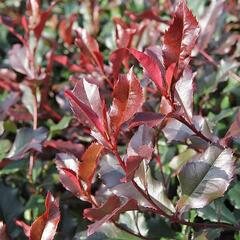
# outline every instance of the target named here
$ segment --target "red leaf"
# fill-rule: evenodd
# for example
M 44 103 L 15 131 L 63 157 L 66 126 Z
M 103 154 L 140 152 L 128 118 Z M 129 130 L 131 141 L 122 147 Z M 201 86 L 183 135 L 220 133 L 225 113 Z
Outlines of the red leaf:
M 116 81 L 118 79 L 118 75 L 120 71 L 123 62 L 129 55 L 129 51 L 125 48 L 120 48 L 111 53 L 110 57 L 109 58 L 112 63 L 112 71 L 113 77 Z
M 59 25 L 59 36 L 63 39 L 64 43 L 69 44 L 67 45 L 71 45 L 73 41 L 72 31 L 72 27 L 74 22 L 75 21 L 77 20 L 77 16 L 75 13 L 70 16 L 69 20 L 65 19 L 62 20 Z
M 176 65 L 176 63 L 173 63 L 167 68 L 166 73 L 166 79 L 167 91 L 169 95 L 171 94 L 172 82 L 173 78 Z
M 156 60 L 149 56 L 143 53 L 132 48 L 128 50 L 130 51 L 130 53 L 136 58 L 146 71 L 149 76 L 159 89 L 163 95 L 165 95 L 165 91 L 163 88 L 163 79 L 161 71 L 158 64 Z
M 115 85 L 113 91 L 113 104 L 112 104 L 110 112 L 111 124 L 116 134 L 118 133 L 119 129 L 122 124 L 130 119 L 138 110 L 141 106 L 143 101 L 143 94 L 141 86 L 139 81 L 133 72 L 132 68 L 128 73 L 127 75 L 120 75 L 118 81 Z
M 78 28 L 76 32 L 77 34 L 77 39 L 75 40 L 78 47 L 82 50 L 82 54 L 83 54 L 99 67 L 102 72 L 104 72 L 103 63 L 103 57 L 99 50 L 99 47 L 97 41 L 84 29 Z
M 114 20 L 115 25 L 116 29 L 116 39 L 117 47 L 120 48 L 127 48 L 131 46 L 133 37 L 134 36 L 136 32 L 136 28 L 133 27 L 123 21 L 122 19 L 115 17 Z
M 71 142 L 73 141 L 54 140 L 44 141 L 44 147 L 50 147 L 55 149 L 61 152 L 69 153 L 75 155 L 77 157 L 83 156 L 82 155 L 84 151 L 84 146 L 82 144 L 76 143 Z
M 35 220 L 31 226 L 30 231 L 30 240 L 53 240 L 57 229 L 58 224 L 60 220 L 59 202 L 58 199 L 54 199 L 54 198 L 49 191 L 48 193 L 45 202 L 46 210 L 43 215 L 42 215 Z
M 116 217 L 121 213 L 126 211 L 135 210 L 137 209 L 137 201 L 133 199 L 129 200 L 125 198 L 122 203 L 120 198 L 114 195 L 108 198 L 108 199 L 101 207 L 97 208 L 85 209 L 84 212 L 84 216 L 90 220 L 92 221 L 96 221 L 95 223 L 88 226 L 88 235 L 90 235 L 97 231 L 104 223 L 110 220 L 114 217 Z
M 58 156 L 55 162 L 59 173 L 59 177 L 62 184 L 67 190 L 73 193 L 76 197 L 84 199 L 84 191 L 80 183 L 78 176 L 79 162 L 75 157 L 65 154 L 60 154 L 56 155 Z
M 223 142 L 223 144 L 227 145 L 229 141 L 230 140 L 236 138 L 240 138 L 240 110 L 237 114 L 237 115 L 234 121 L 228 130 L 224 137 L 221 141 Z
M 91 128 L 96 127 L 99 132 L 100 132 L 102 136 L 106 137 L 104 126 L 103 128 L 102 119 L 102 103 L 100 97 L 98 88 L 95 84 L 91 84 L 89 83 L 85 80 L 81 81 L 79 81 L 75 86 L 74 90 L 72 91 L 67 90 L 65 93 L 66 97 L 69 99 L 71 107 L 77 118 L 81 123 L 87 125 Z
M 17 221 L 15 222 L 17 226 L 21 227 L 23 230 L 25 235 L 28 237 L 30 236 L 30 230 L 31 226 L 30 226 L 24 222 L 19 220 L 15 220 Z
M 52 2 L 51 6 L 45 11 L 40 13 L 40 20 L 39 22 L 34 29 L 34 33 L 36 38 L 39 39 L 41 36 L 43 30 L 45 26 L 46 22 L 49 18 L 52 12 L 52 8 L 55 6 L 56 2 Z
M 143 159 L 141 156 L 129 156 L 126 161 L 126 174 L 125 178 L 122 179 L 123 182 L 127 182 L 131 181 L 134 177 L 136 171 L 139 167 Z
M 81 163 L 79 164 L 79 168 L 78 172 L 79 176 L 82 180 L 86 182 L 89 188 L 91 187 L 92 179 L 96 169 L 99 157 L 103 149 L 103 146 L 97 143 L 92 143 L 84 153 L 82 157 L 81 158 Z
M 150 112 L 138 112 L 140 113 L 136 113 L 132 119 L 130 120 L 129 124 L 129 128 L 131 128 L 144 124 L 148 125 L 149 127 L 153 127 L 158 125 L 161 124 L 164 118 L 164 115 L 158 113 Z
M 190 60 L 189 57 L 199 35 L 200 30 L 196 18 L 193 16 L 191 11 L 187 7 L 185 0 L 181 0 L 175 12 L 174 18 L 172 23 L 169 28 L 166 32 L 164 36 L 163 53 L 165 66 L 166 70 L 172 63 L 178 63 L 178 69 L 179 69 L 177 74 L 183 70 Z

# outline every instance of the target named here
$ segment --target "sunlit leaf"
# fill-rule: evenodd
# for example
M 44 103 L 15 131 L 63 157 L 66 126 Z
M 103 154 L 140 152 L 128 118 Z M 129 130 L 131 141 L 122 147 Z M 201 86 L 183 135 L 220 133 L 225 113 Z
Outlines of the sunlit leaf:
M 45 202 L 46 210 L 43 215 L 39 216 L 33 223 L 31 226 L 30 231 L 30 235 L 29 239 L 32 240 L 53 240 L 60 220 L 59 202 L 57 198 L 56 200 L 49 191 L 48 193 Z
M 188 63 L 190 59 L 189 58 L 191 52 L 194 47 L 200 31 L 197 20 L 192 14 L 192 13 L 188 8 L 184 0 L 181 0 L 178 5 L 175 13 L 173 21 L 169 28 L 164 35 L 163 52 L 165 67 L 167 68 L 173 63 L 178 63 L 178 67 L 179 71 L 182 71 Z
M 143 94 L 141 86 L 139 81 L 133 72 L 132 68 L 128 73 L 127 75 L 120 75 L 119 78 L 118 82 L 115 84 L 113 92 L 113 103 L 111 107 L 110 114 L 111 122 L 113 129 L 117 132 L 122 124 L 131 118 L 138 110 L 141 106 L 143 101 Z
M 187 162 L 187 164 L 183 166 L 179 174 L 179 179 L 182 191 L 182 195 L 177 205 L 178 210 L 181 212 L 185 211 L 191 208 L 201 208 L 205 206 L 213 200 L 222 196 L 227 189 L 234 175 L 235 169 L 233 155 L 231 150 L 227 149 L 223 150 L 218 147 L 214 146 L 209 146 L 204 153 L 197 155 L 191 160 Z

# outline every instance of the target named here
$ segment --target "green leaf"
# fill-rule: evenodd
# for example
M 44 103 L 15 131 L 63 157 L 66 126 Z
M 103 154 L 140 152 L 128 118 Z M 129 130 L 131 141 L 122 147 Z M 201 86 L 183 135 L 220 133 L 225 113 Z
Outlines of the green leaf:
M 181 167 L 189 161 L 187 160 L 190 160 L 196 153 L 196 151 L 192 149 L 188 148 L 188 149 L 176 156 L 170 161 L 169 166 L 173 169 L 178 172 Z
M 175 237 L 175 233 L 168 223 L 163 218 L 159 217 L 154 217 L 147 221 L 148 229 L 149 229 L 148 233 L 148 237 L 152 239 L 160 239 L 160 237 L 169 239 L 176 239 Z
M 184 212 L 191 208 L 201 208 L 205 206 L 213 200 L 217 198 L 222 196 L 227 189 L 233 177 L 235 170 L 233 156 L 231 149 L 225 149 L 223 150 L 217 147 L 212 145 L 207 148 L 202 154 L 199 154 L 192 158 L 181 170 L 178 177 L 181 185 L 182 195 L 177 204 L 177 207 L 180 212 Z
M 115 225 L 111 223 L 107 223 L 102 226 L 101 227 L 99 231 L 94 234 L 88 237 L 87 236 L 87 231 L 79 232 L 74 236 L 73 240 L 114 240 L 140 240 L 140 238 L 126 232 L 114 226 Z
M 8 229 L 13 235 L 15 231 L 16 233 L 16 227 L 14 221 L 22 212 L 23 211 L 23 207 L 18 197 L 18 190 L 4 185 L 1 181 L 0 183 L 0 219 L 1 219 L 8 225 Z
M 0 160 L 1 160 L 5 157 L 7 152 L 10 150 L 11 146 L 11 142 L 7 139 L 4 139 L 0 140 Z
M 27 169 L 29 161 L 26 159 L 21 160 L 23 161 L 12 161 L 6 166 L 2 169 L 0 171 L 0 176 L 2 175 L 13 174 L 23 169 Z
M 234 206 L 235 208 L 240 209 L 240 183 L 238 182 L 228 191 L 228 195 L 230 200 Z
M 3 121 L 0 121 L 0 136 L 3 134 L 4 130 L 4 125 Z
M 4 130 L 8 132 L 13 133 L 15 134 L 17 130 L 16 124 L 12 121 L 8 120 L 4 122 Z
M 236 224 L 237 222 L 237 220 L 231 211 L 225 206 L 221 198 L 221 201 L 217 204 L 212 203 L 206 207 L 197 210 L 199 216 L 206 220 L 209 220 L 213 222 L 217 222 L 219 221 L 228 223 L 232 224 Z
M 48 139 L 50 139 L 57 135 L 62 131 L 60 130 L 63 130 L 68 127 L 70 122 L 72 119 L 72 117 L 70 116 L 65 116 L 56 124 L 55 124 L 51 121 L 48 122 L 50 126 L 50 129 Z

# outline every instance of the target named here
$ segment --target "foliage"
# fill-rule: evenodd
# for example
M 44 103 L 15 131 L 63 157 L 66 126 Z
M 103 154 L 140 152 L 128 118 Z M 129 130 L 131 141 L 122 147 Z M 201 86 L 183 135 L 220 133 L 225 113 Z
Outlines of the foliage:
M 236 1 L 178 0 L 173 3 L 169 0 L 155 1 L 77 1 L 15 0 L 0 3 L 1 42 L 0 93 L 0 239 L 29 239 L 33 240 L 72 239 L 239 239 L 240 226 L 238 222 L 240 205 L 239 200 L 239 140 L 240 134 L 239 61 L 240 57 L 239 32 L 239 5 Z

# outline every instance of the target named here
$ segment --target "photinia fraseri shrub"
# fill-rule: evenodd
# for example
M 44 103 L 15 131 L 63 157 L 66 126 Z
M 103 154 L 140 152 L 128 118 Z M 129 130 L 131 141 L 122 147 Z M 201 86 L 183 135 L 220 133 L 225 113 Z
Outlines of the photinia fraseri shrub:
M 11 41 L 3 51 L 6 55 L 0 70 L 0 177 L 0 239 L 24 239 L 24 235 L 30 239 L 180 239 L 187 237 L 197 239 L 216 239 L 221 233 L 237 237 L 239 209 L 238 157 L 239 121 L 238 79 L 237 71 L 239 56 L 239 37 L 235 28 L 238 23 L 237 4 L 220 1 L 202 1 L 197 10 L 194 1 L 165 1 L 140 4 L 135 1 L 118 6 L 117 1 L 83 1 L 79 2 L 31 0 L 12 10 L 10 1 L 3 5 L 10 9 L 9 17 L 5 10 L 0 17 L 1 31 L 9 32 Z
M 195 115 L 193 110 L 194 80 L 196 74 L 192 71 L 190 66 L 191 54 L 199 36 L 200 30 L 197 20 L 187 6 L 185 1 L 179 1 L 174 14 L 173 19 L 163 37 L 163 42 L 161 46 L 152 46 L 145 48 L 144 52 L 132 48 L 130 42 L 135 32 L 130 30 L 124 35 L 117 34 L 118 49 L 111 55 L 113 77 L 110 85 L 113 87 L 111 100 L 107 105 L 97 85 L 84 78 L 78 79 L 73 91 L 66 90 L 65 94 L 76 117 L 82 124 L 90 129 L 90 134 L 96 139 L 79 160 L 69 155 L 60 155 L 56 162 L 63 186 L 77 197 L 90 203 L 92 207 L 84 210 L 84 217 L 93 222 L 88 228 L 88 236 L 98 231 L 107 223 L 111 223 L 118 228 L 124 228 L 119 222 L 121 213 L 130 211 L 142 213 L 148 212 L 166 217 L 172 222 L 199 227 L 232 228 L 232 226 L 222 223 L 213 223 L 201 224 L 186 221 L 186 214 L 191 209 L 203 208 L 214 200 L 224 195 L 234 177 L 236 169 L 235 162 L 235 152 L 222 140 L 213 134 L 206 120 L 200 115 Z M 154 152 L 154 135 L 162 132 L 169 142 L 177 141 L 188 145 L 195 153 L 182 165 L 177 174 L 181 189 L 180 197 L 175 204 L 167 197 L 167 183 L 154 180 L 151 171 L 151 163 L 155 158 L 162 168 L 161 156 Z M 143 68 L 145 77 L 152 82 L 159 93 L 160 105 L 159 112 L 143 112 L 143 103 L 148 99 L 143 94 L 143 88 L 140 81 L 134 73 L 134 67 L 129 68 L 130 62 L 126 66 L 125 59 L 135 58 Z M 84 49 L 84 53 L 100 71 L 104 73 L 102 58 L 96 41 L 87 35 L 85 31 L 80 29 L 75 41 L 78 46 Z M 122 136 L 131 130 L 132 128 L 135 132 L 128 142 L 125 151 L 120 153 L 118 145 Z M 101 183 L 94 195 L 91 189 L 94 175 L 97 175 Z M 137 233 L 125 226 L 126 231 L 143 239 L 140 229 Z M 235 122 L 224 139 L 234 137 Z M 128 27 L 124 25 L 120 19 L 115 19 L 116 23 L 124 29 Z M 127 69 L 127 73 L 120 73 L 122 62 Z M 120 44 L 123 37 L 129 43 Z M 89 42 L 89 51 L 84 42 Z

